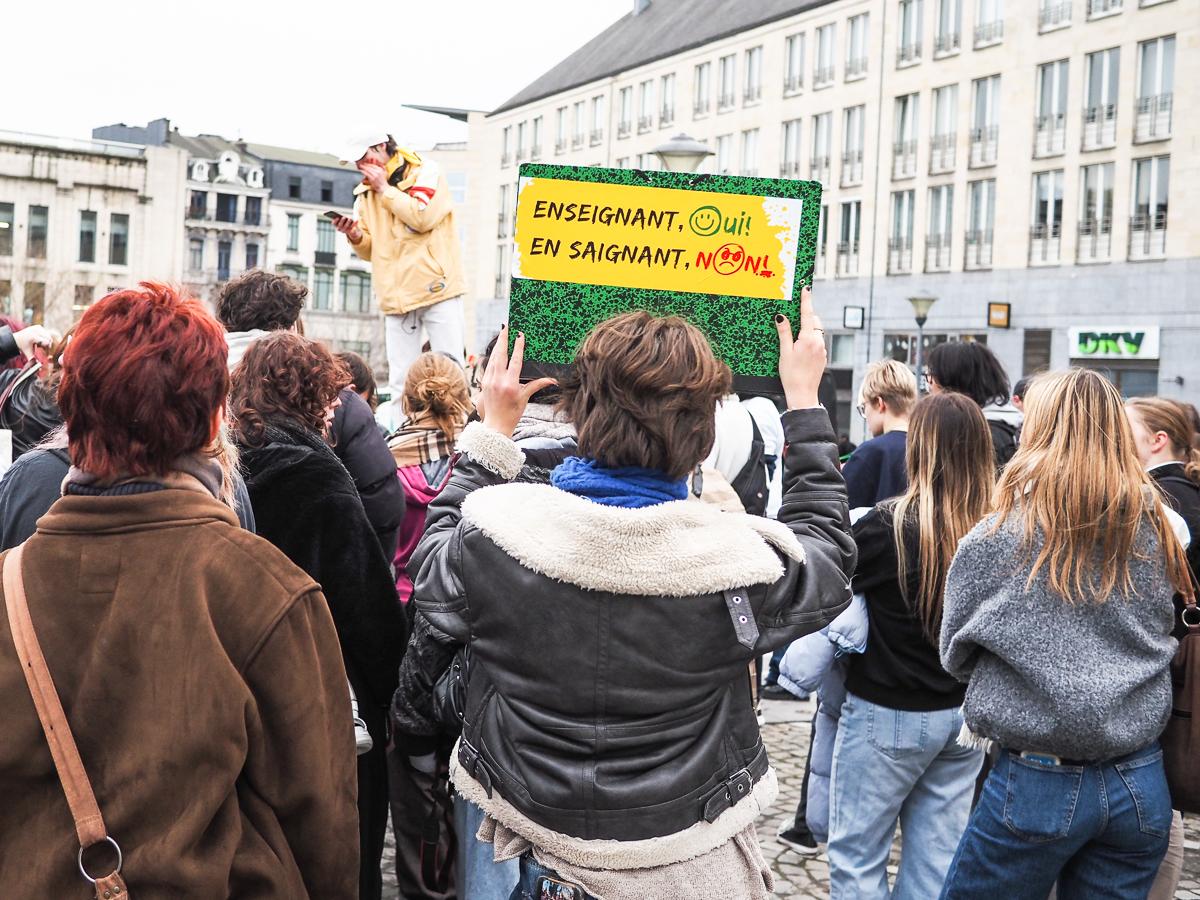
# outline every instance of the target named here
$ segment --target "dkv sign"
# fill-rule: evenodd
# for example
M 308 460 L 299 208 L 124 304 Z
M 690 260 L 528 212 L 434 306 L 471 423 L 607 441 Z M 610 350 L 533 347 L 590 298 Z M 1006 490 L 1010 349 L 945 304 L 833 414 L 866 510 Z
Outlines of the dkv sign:
M 1093 359 L 1138 359 L 1155 360 L 1159 358 L 1160 330 L 1158 326 L 1098 326 L 1094 327 L 1075 327 L 1068 330 L 1072 358 Z

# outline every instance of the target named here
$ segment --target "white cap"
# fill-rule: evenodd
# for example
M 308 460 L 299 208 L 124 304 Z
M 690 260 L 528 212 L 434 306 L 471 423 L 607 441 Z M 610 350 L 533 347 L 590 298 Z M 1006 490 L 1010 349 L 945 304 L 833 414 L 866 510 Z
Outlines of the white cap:
M 351 136 L 342 142 L 336 154 L 342 166 L 352 166 L 367 152 L 368 148 L 388 141 L 388 133 L 380 131 L 362 132 Z

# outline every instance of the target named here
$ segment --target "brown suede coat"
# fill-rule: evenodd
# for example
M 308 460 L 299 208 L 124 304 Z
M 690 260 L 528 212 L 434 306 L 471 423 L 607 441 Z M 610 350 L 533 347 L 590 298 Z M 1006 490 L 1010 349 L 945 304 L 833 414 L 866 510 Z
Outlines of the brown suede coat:
M 130 496 L 67 496 L 54 503 L 25 547 L 24 578 L 32 619 L 106 824 L 125 852 L 124 877 L 135 900 L 154 898 L 357 898 L 358 865 L 355 753 L 345 670 L 330 613 L 318 585 L 267 542 L 238 528 L 235 514 L 210 496 L 182 488 Z M 13 645 L 6 613 L 0 612 L 0 883 L 22 896 L 61 899 L 95 897 L 76 869 L 77 840 L 66 802 Z

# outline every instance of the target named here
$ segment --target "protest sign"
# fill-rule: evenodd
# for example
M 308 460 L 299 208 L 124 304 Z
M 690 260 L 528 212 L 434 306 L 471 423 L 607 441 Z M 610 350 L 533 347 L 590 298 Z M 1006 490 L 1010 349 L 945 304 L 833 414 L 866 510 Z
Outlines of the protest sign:
M 732 368 L 738 391 L 777 392 L 778 336 L 773 316 L 783 312 L 798 329 L 800 289 L 811 282 L 816 252 L 821 190 L 819 183 L 748 177 L 529 164 L 520 166 L 508 321 L 512 332 L 525 332 L 527 375 L 556 374 L 572 361 L 576 349 L 593 325 L 631 308 L 683 316 L 706 332 L 718 356 Z

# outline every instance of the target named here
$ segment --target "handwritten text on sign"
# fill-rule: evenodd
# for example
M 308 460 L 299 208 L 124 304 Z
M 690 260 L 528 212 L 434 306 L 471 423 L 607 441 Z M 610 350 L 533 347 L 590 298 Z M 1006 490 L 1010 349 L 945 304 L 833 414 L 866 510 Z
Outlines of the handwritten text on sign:
M 527 177 L 519 181 L 513 276 L 539 280 L 786 300 L 792 297 L 802 200 Z

